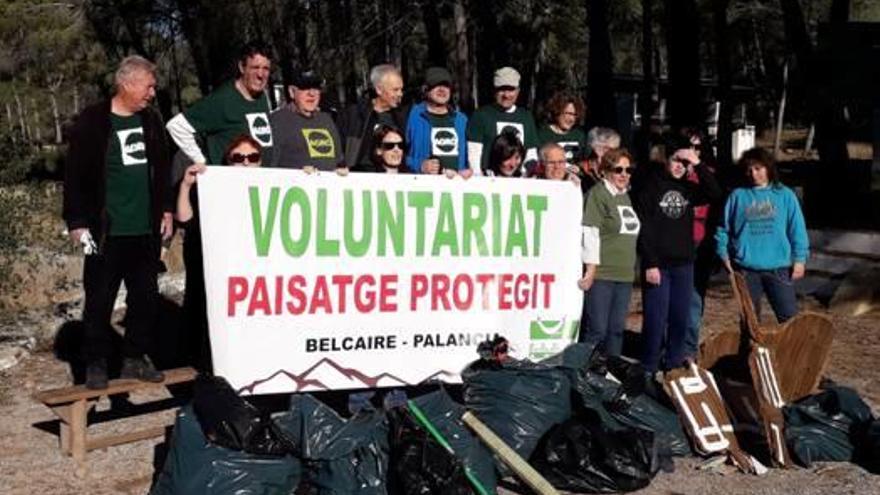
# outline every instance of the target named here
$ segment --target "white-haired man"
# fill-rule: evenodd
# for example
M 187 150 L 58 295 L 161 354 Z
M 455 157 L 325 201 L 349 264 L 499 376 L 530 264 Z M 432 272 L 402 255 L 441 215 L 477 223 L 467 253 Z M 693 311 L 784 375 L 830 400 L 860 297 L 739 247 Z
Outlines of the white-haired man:
M 371 161 L 370 152 L 373 148 L 372 136 L 375 128 L 380 125 L 387 125 L 399 130 L 404 136 L 407 113 L 400 109 L 403 95 L 403 80 L 399 70 L 394 65 L 382 64 L 372 68 L 370 73 L 371 93 L 368 97 L 348 107 L 339 117 L 337 125 L 345 143 L 344 162 L 352 171 L 373 171 L 375 167 Z
M 155 65 L 140 56 L 129 56 L 121 62 L 115 76 L 116 92 L 112 98 L 88 107 L 80 114 L 71 130 L 65 170 L 63 215 L 73 242 L 84 247 L 85 254 L 83 281 L 85 293 L 83 355 L 86 361 L 86 387 L 93 389 L 106 388 L 108 384 L 107 361 L 112 351 L 110 317 L 120 284 L 123 280 L 129 293 L 126 329 L 121 350 L 123 357 L 122 377 L 158 382 L 164 378 L 145 355 L 152 350 L 151 334 L 155 324 L 158 305 L 157 269 L 161 239 L 169 239 L 172 233 L 172 197 L 169 181 L 170 162 L 162 119 L 150 106 L 156 88 Z

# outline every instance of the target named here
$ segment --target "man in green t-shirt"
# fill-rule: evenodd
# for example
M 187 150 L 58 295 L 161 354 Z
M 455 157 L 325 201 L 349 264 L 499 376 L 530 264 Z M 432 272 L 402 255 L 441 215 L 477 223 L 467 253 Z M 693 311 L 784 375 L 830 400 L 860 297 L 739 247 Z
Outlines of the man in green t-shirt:
M 530 111 L 516 105 L 519 94 L 520 73 L 510 67 L 504 67 L 495 72 L 493 81 L 495 90 L 495 103 L 478 109 L 469 120 L 467 129 L 468 163 L 475 173 L 482 174 L 488 167 L 489 156 L 492 143 L 496 136 L 506 131 L 513 131 L 524 145 L 526 152 L 522 166 L 529 171 L 537 162 L 538 137 L 534 119 Z
M 245 47 L 238 62 L 239 77 L 220 86 L 213 92 L 170 120 L 167 125 L 168 131 L 181 150 L 196 164 L 222 164 L 225 148 L 234 138 L 242 134 L 248 134 L 262 146 L 264 155 L 274 145 L 269 120 L 270 107 L 265 90 L 268 84 L 271 66 L 268 47 L 253 42 Z M 200 147 L 198 138 L 202 139 L 206 149 Z
M 172 199 L 169 176 L 170 164 L 162 118 L 148 106 L 155 96 L 155 65 L 140 56 L 130 56 L 123 60 L 115 75 L 116 92 L 112 99 L 89 106 L 78 117 L 71 130 L 65 170 L 63 215 L 73 242 L 84 249 L 83 285 L 85 290 L 84 331 L 82 354 L 86 361 L 86 386 L 91 389 L 102 389 L 108 386 L 108 360 L 113 349 L 110 320 L 120 283 L 124 281 L 128 294 L 127 323 L 122 345 L 123 365 L 120 376 L 160 383 L 164 377 L 144 355 L 154 349 L 151 337 L 158 309 L 157 266 L 159 262 L 159 238 L 169 239 L 172 233 Z

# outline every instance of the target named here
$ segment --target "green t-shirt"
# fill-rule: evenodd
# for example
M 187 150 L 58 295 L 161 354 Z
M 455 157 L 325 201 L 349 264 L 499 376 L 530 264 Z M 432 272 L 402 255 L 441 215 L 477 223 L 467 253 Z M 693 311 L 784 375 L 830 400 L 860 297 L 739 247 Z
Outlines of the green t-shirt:
M 491 145 L 495 137 L 508 129 L 514 130 L 527 149 L 538 147 L 538 136 L 532 113 L 525 109 L 517 106 L 513 112 L 504 112 L 497 105 L 493 104 L 478 109 L 468 123 L 467 132 L 467 141 L 472 142 L 482 143 L 481 167 L 485 170 L 488 166 Z
M 210 164 L 222 164 L 223 153 L 230 142 L 240 134 L 248 134 L 261 144 L 264 154 L 268 154 L 273 142 L 269 118 L 270 107 L 264 94 L 253 100 L 247 100 L 236 88 L 233 81 L 223 85 L 184 111 L 185 118 L 205 141 L 207 149 L 206 158 Z
M 548 126 L 544 126 L 538 131 L 539 137 L 539 146 L 552 142 L 558 144 L 564 148 L 567 162 L 571 165 L 576 165 L 575 160 L 578 156 L 580 150 L 586 146 L 586 136 L 582 129 L 574 127 L 564 134 L 557 133 Z
M 589 192 L 584 210 L 583 225 L 598 228 L 600 239 L 600 262 L 596 270 L 596 279 L 625 282 L 632 282 L 635 274 L 636 252 L 637 239 L 640 228 L 640 222 L 634 210 L 628 193 L 612 195 L 603 181 L 594 185 Z
M 455 120 L 453 114 L 449 113 L 445 115 L 437 115 L 426 111 L 426 114 L 431 125 L 430 140 L 431 138 L 431 156 L 439 160 L 442 169 L 458 170 L 459 144 L 460 137 L 455 128 Z
M 109 140 L 106 158 L 106 209 L 109 221 L 109 236 L 145 235 L 150 233 L 150 218 L 149 174 L 143 126 L 140 115 L 123 117 L 111 113 L 112 132 Z

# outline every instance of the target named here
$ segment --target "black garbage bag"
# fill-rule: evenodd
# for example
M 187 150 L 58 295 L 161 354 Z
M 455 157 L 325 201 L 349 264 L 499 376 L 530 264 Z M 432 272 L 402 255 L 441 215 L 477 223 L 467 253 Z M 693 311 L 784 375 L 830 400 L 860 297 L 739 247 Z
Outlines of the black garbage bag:
M 692 454 L 689 442 L 676 412 L 666 407 L 646 394 L 631 395 L 625 392 L 627 387 L 590 371 L 582 374 L 576 384 L 576 390 L 581 400 L 581 405 L 595 414 L 612 428 L 626 426 L 654 432 L 656 444 L 661 457 L 672 456 L 686 456 Z M 636 391 L 638 386 L 631 389 Z
M 854 390 L 845 387 L 831 386 L 821 392 L 784 407 L 783 412 L 785 420 L 785 435 L 790 454 L 797 463 L 808 468 L 813 462 L 828 461 L 854 461 L 859 447 L 864 442 L 869 426 L 874 419 L 870 409 Z
M 388 427 L 385 413 L 381 411 L 361 411 L 348 420 L 343 419 L 327 406 L 308 394 L 297 394 L 291 397 L 290 410 L 274 415 L 273 419 L 285 434 L 297 447 L 297 453 L 304 463 L 304 479 L 321 495 L 386 495 L 387 483 L 389 458 Z
M 151 490 L 150 495 L 189 495 L 193 494 L 214 495 L 238 494 L 243 495 L 286 495 L 294 493 L 300 481 L 301 467 L 299 460 L 291 456 L 263 456 L 229 449 L 213 444 L 205 437 L 191 406 L 187 405 L 178 412 L 168 452 L 163 469 Z
M 880 474 L 880 420 L 875 420 L 868 428 L 865 435 L 865 439 L 861 457 L 862 461 L 861 464 L 869 471 L 876 474 Z
M 465 407 L 454 401 L 444 389 L 412 399 L 413 403 L 422 411 L 434 427 L 448 442 L 455 455 L 486 490 L 490 493 L 495 493 L 497 481 L 493 456 L 486 446 L 462 423 L 461 418 L 465 411 Z
M 394 481 L 389 483 L 392 492 L 407 495 L 437 494 L 441 495 L 471 495 L 471 488 L 463 464 L 447 449 L 422 427 L 413 415 L 402 409 L 395 409 L 388 412 L 392 433 L 390 438 L 392 475 Z
M 655 439 L 660 457 L 691 455 L 690 445 L 676 412 L 645 393 L 645 374 L 642 366 L 619 357 L 608 357 L 601 353 L 593 343 L 578 343 L 567 346 L 560 354 L 543 360 L 542 364 L 554 365 L 565 371 L 573 385 L 573 391 L 580 403 L 575 405 L 575 409 L 582 408 L 589 410 L 611 428 L 633 427 L 654 432 Z M 606 378 L 607 373 L 612 374 L 617 381 Z
M 224 378 L 199 374 L 195 381 L 193 395 L 193 409 L 206 436 L 211 442 L 227 448 L 256 454 L 281 456 L 294 451 L 294 445 L 283 434 L 271 420 L 267 414 L 261 412 L 236 393 Z
M 541 442 L 531 459 L 532 464 L 555 488 L 580 493 L 609 493 L 633 491 L 648 486 L 659 469 L 658 453 L 652 432 L 635 428 L 612 428 L 589 412 L 572 418 L 560 425 L 555 426 Z
M 559 368 L 540 363 L 507 359 L 501 361 L 483 358 L 472 363 L 462 372 L 465 405 L 509 446 L 521 456 L 528 459 L 541 437 L 551 428 L 569 418 L 571 409 L 570 394 L 571 384 L 565 372 Z

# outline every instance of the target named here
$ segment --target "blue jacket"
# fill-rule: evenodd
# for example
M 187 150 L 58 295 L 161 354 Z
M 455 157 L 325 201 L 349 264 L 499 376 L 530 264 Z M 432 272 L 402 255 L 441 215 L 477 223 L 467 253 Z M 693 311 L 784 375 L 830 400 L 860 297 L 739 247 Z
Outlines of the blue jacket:
M 431 124 L 427 114 L 426 103 L 420 103 L 411 108 L 407 121 L 405 138 L 408 147 L 405 160 L 407 165 L 413 173 L 421 173 L 421 165 L 424 160 L 431 156 L 432 152 L 431 139 Z M 458 138 L 458 170 L 467 169 L 467 141 L 466 137 L 467 117 L 462 113 L 456 110 L 451 110 L 454 118 L 454 125 Z
M 726 203 L 722 221 L 716 232 L 717 252 L 722 259 L 730 259 L 735 264 L 754 270 L 767 270 L 788 267 L 797 262 L 805 263 L 809 250 L 809 242 L 804 217 L 797 198 L 792 190 L 780 184 L 767 187 L 736 188 L 731 194 Z

